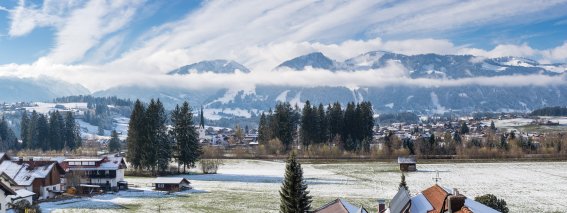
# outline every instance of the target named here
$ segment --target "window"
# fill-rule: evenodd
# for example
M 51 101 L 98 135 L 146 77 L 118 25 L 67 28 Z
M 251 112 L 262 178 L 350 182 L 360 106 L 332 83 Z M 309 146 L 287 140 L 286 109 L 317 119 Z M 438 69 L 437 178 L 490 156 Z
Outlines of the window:
M 164 184 L 158 184 L 158 188 L 164 188 Z
M 96 162 L 88 162 L 89 164 L 87 165 L 93 165 L 94 167 L 95 163 Z

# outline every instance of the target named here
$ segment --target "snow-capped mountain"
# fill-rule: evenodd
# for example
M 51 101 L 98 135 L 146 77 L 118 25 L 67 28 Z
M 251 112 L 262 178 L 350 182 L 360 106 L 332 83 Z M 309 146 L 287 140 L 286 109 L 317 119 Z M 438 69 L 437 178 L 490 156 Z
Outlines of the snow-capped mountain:
M 438 87 L 404 86 L 348 87 L 328 86 L 311 87 L 252 85 L 245 89 L 210 89 L 192 90 L 173 87 L 148 88 L 141 86 L 121 86 L 94 93 L 95 96 L 115 96 L 146 101 L 152 98 L 159 98 L 167 108 L 171 108 L 185 100 L 189 100 L 193 107 L 204 106 L 206 118 L 213 119 L 235 116 L 252 117 L 271 108 L 279 101 L 285 101 L 301 107 L 306 100 L 316 103 L 349 102 L 371 101 L 377 113 L 401 111 L 414 111 L 428 113 L 436 113 L 450 110 L 466 112 L 479 111 L 525 111 L 546 106 L 567 105 L 567 86 L 510 86 L 504 87 L 475 85 Z M 408 72 L 408 78 L 417 79 L 458 79 L 474 77 L 508 76 L 537 74 L 566 79 L 567 64 L 541 64 L 536 61 L 519 57 L 485 58 L 468 55 L 445 55 L 433 54 L 407 55 L 381 51 L 373 51 L 342 61 L 334 60 L 318 52 L 300 56 L 286 61 L 274 68 L 273 72 L 277 72 L 281 69 L 291 69 L 300 72 L 308 67 L 336 72 L 355 72 L 382 68 L 393 62 L 404 66 Z M 84 88 L 62 83 L 9 79 L 0 79 L 0 92 L 5 101 L 12 101 L 19 97 L 26 97 L 26 100 L 44 100 L 59 96 L 89 93 Z M 213 60 L 200 62 L 181 67 L 168 73 L 172 75 L 209 72 L 220 73 L 251 72 L 248 68 L 236 62 L 227 60 Z
M 177 74 L 182 75 L 184 74 L 195 73 L 211 72 L 218 73 L 235 73 L 237 70 L 244 73 L 248 73 L 251 71 L 244 66 L 234 61 L 230 60 L 211 60 L 207 61 L 203 61 L 184 66 L 183 66 L 167 73 L 171 75 Z
M 320 52 L 315 52 L 300 56 L 284 62 L 275 68 L 277 69 L 284 68 L 289 68 L 295 70 L 299 70 L 297 71 L 303 70 L 307 67 L 310 67 L 318 69 L 324 69 L 333 71 L 342 69 L 344 67 L 342 63 L 336 61 L 331 59 L 324 55 Z

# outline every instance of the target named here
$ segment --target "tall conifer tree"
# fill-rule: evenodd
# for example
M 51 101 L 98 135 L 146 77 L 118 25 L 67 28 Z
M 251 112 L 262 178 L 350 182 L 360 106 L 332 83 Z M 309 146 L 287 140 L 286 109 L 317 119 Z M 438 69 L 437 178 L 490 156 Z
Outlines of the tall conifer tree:
M 299 162 L 297 162 L 295 153 L 293 151 L 289 157 L 286 163 L 286 169 L 284 178 L 281 189 L 279 192 L 280 196 L 280 212 L 285 213 L 301 213 L 308 212 L 311 208 L 311 204 L 312 198 L 307 190 L 308 187 L 303 178 L 303 171 Z

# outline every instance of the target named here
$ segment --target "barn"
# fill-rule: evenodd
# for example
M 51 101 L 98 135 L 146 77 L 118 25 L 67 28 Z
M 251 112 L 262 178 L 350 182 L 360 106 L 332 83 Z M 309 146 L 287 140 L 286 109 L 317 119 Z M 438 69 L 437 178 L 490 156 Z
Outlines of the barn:
M 401 157 L 402 156 L 398 157 L 398 163 L 400 166 L 400 170 L 403 172 L 407 172 L 416 171 L 416 160 L 415 156 L 409 156 Z
M 153 181 L 154 187 L 155 185 L 155 190 L 166 191 L 179 191 L 187 189 L 191 189 L 190 183 L 186 178 L 176 177 L 158 177 Z

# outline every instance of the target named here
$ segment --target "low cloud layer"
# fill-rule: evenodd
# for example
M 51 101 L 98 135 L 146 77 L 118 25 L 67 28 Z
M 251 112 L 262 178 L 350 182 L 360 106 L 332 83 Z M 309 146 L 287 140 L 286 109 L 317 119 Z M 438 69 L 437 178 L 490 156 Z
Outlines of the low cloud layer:
M 563 76 L 538 76 L 482 77 L 453 80 L 443 79 L 410 79 L 405 68 L 395 64 L 382 69 L 357 72 L 333 72 L 309 69 L 301 72 L 272 69 L 282 62 L 307 53 L 319 51 L 332 58 L 341 61 L 369 51 L 381 50 L 410 55 L 427 53 L 450 54 L 470 54 L 487 58 L 507 56 L 517 56 L 530 58 L 546 63 L 567 62 L 567 41 L 558 46 L 546 49 L 535 49 L 527 43 L 513 44 L 496 44 L 492 49 L 483 49 L 469 45 L 457 45 L 449 39 L 440 39 L 443 35 L 496 24 L 518 25 L 552 19 L 564 15 L 565 1 L 526 2 L 510 0 L 498 1 L 422 1 L 412 0 L 394 4 L 377 1 L 287 1 L 283 0 L 265 1 L 260 0 L 244 1 L 207 1 L 177 19 L 157 24 L 132 34 L 130 26 L 146 17 L 151 17 L 153 4 L 140 0 L 90 1 L 62 0 L 58 1 L 45 1 L 37 5 L 22 0 L 13 8 L 0 8 L 0 12 L 8 12 L 10 21 L 8 35 L 13 38 L 24 37 L 39 28 L 51 28 L 55 30 L 52 47 L 30 64 L 0 64 L 0 76 L 33 77 L 47 76 L 83 85 L 92 91 L 102 90 L 117 86 L 139 85 L 156 87 L 170 86 L 194 89 L 248 87 L 256 85 L 317 86 L 336 86 L 359 87 L 401 85 L 429 87 L 434 86 L 483 85 L 489 86 L 562 85 L 566 82 Z M 231 59 L 243 64 L 253 71 L 248 74 L 218 74 L 210 73 L 181 76 L 169 76 L 164 73 L 184 65 L 210 59 Z

